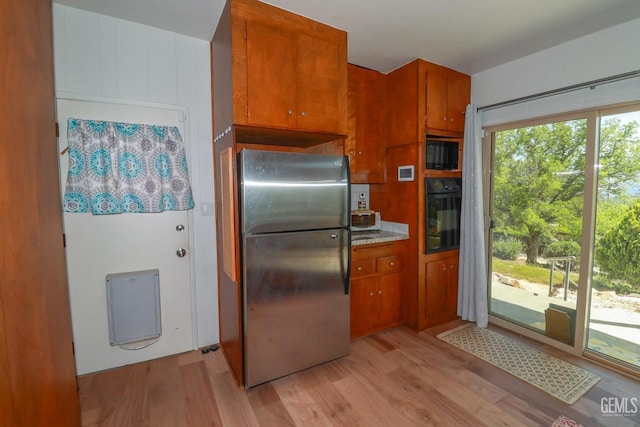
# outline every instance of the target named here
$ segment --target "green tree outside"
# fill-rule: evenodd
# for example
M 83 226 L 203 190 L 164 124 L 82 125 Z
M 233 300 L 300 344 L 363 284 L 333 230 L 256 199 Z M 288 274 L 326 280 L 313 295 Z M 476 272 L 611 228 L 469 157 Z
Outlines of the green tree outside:
M 607 272 L 610 278 L 623 280 L 634 286 L 640 285 L 640 203 L 637 203 L 627 211 L 617 225 L 609 229 L 600 240 L 595 254 L 597 262 L 603 270 Z
M 543 245 L 555 241 L 572 241 L 581 244 L 584 201 L 584 179 L 586 148 L 586 118 L 504 131 L 496 133 L 495 148 L 494 195 L 496 228 L 494 232 L 496 239 L 515 237 L 524 243 L 528 263 L 535 264 Z M 638 126 L 637 122 L 622 124 L 619 119 L 602 120 L 600 135 L 598 212 L 620 213 L 619 204 L 625 193 L 625 183 L 637 180 L 640 175 L 640 144 L 629 144 Z M 599 229 L 598 238 L 607 232 L 602 226 L 612 226 L 613 221 L 598 218 Z M 608 204 L 609 209 L 600 209 Z

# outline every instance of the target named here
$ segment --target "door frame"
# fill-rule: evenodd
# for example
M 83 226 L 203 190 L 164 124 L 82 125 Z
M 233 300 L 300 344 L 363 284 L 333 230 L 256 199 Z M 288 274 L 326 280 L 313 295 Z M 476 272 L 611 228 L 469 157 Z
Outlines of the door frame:
M 581 273 L 579 277 L 576 307 L 576 317 L 574 341 L 573 345 L 566 344 L 489 313 L 489 321 L 494 324 L 540 342 L 563 350 L 569 353 L 581 356 L 585 351 L 587 343 L 587 312 L 590 306 L 591 269 L 593 264 L 593 245 L 595 237 L 595 211 L 597 194 L 595 190 L 597 183 L 596 165 L 598 144 L 597 131 L 599 112 L 605 109 L 593 108 L 562 114 L 550 115 L 483 127 L 482 132 L 482 149 L 483 183 L 484 188 L 489 190 L 484 192 L 485 215 L 489 219 L 485 228 L 488 290 L 487 297 L 490 301 L 492 268 L 491 268 L 493 233 L 491 226 L 493 215 L 493 202 L 494 189 L 492 175 L 495 165 L 495 140 L 492 135 L 498 131 L 546 124 L 550 123 L 580 119 L 587 119 L 585 173 L 584 213 L 582 225 L 583 232 L 581 244 L 582 248 L 591 248 L 581 256 Z
M 191 141 L 190 130 L 188 124 L 189 114 L 189 110 L 187 106 L 175 105 L 106 97 L 81 95 L 74 93 L 60 91 L 56 93 L 54 106 L 56 110 L 55 112 L 56 124 L 59 126 L 57 106 L 58 101 L 79 101 L 117 105 L 159 109 L 177 111 L 179 114 L 179 121 L 183 123 L 183 140 L 188 142 L 184 144 L 186 158 L 189 165 L 192 165 L 191 146 Z M 190 294 L 192 336 L 191 337 L 191 347 L 194 351 L 198 348 L 197 301 L 195 277 L 195 272 L 194 239 L 195 237 L 193 228 L 194 220 L 194 210 L 190 208 L 187 212 L 189 250 L 191 254 L 189 257 L 189 286 Z M 193 183 L 193 168 L 189 168 L 189 180 Z M 59 173 L 59 185 L 62 190 L 64 183 L 60 181 L 62 178 Z M 63 220 L 63 232 L 65 231 Z M 58 153 L 62 155 L 65 153 Z

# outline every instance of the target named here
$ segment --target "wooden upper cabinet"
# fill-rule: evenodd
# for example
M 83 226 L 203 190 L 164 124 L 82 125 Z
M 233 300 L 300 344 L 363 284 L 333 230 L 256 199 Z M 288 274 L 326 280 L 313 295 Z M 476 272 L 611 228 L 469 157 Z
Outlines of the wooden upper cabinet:
M 448 103 L 447 70 L 442 67 L 434 67 L 426 71 L 426 128 L 442 129 L 446 130 L 448 127 Z
M 274 26 L 261 22 L 250 20 L 247 24 L 247 80 L 247 121 L 249 125 L 282 127 L 284 128 L 295 127 L 296 93 L 296 77 L 297 47 L 294 33 L 279 30 Z
M 346 68 L 346 58 L 340 54 L 340 41 L 334 38 L 326 38 L 309 34 L 299 34 L 297 41 L 298 55 L 296 92 L 297 96 L 296 113 L 296 125 L 298 129 L 330 132 L 335 133 L 346 133 L 344 127 L 346 112 L 341 104 L 346 94 L 347 82 L 342 77 Z
M 388 129 L 389 135 L 388 146 L 396 146 L 423 141 L 424 135 L 421 122 L 418 118 L 424 114 L 424 107 L 421 108 L 419 93 L 425 93 L 417 86 L 420 82 L 418 59 L 404 66 L 391 72 L 387 76 L 386 102 L 388 110 Z
M 466 107 L 470 101 L 470 77 L 466 75 L 450 69 L 430 64 L 428 64 L 426 74 L 426 123 L 427 133 L 433 133 L 432 130 L 439 130 L 457 132 L 464 132 L 465 112 Z
M 388 137 L 388 130 L 385 98 L 386 78 L 384 74 L 350 64 L 348 68 L 349 96 L 349 131 L 345 145 L 345 155 L 349 155 L 351 168 L 351 179 L 353 183 L 385 183 L 384 161 L 386 144 Z
M 460 137 L 464 131 L 464 113 L 467 105 L 470 101 L 470 80 L 469 76 L 447 68 L 418 59 L 388 74 L 387 104 L 389 109 L 389 146 L 400 145 L 424 141 L 425 135 L 434 135 L 456 137 Z
M 233 0 L 232 13 L 233 75 L 234 124 L 283 129 L 331 133 L 345 135 L 347 131 L 347 90 L 346 33 L 260 2 L 249 0 Z M 237 28 L 245 26 L 242 31 Z

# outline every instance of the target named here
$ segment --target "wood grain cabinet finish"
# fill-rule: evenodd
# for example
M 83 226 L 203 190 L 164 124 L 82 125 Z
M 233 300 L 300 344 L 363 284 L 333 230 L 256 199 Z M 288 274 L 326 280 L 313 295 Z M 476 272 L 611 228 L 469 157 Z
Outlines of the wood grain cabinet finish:
M 420 311 L 421 315 L 420 323 L 422 329 L 452 320 L 457 318 L 458 271 L 458 251 L 454 251 L 446 253 L 445 258 L 436 259 L 425 263 L 425 280 L 420 291 L 424 299 L 421 303 Z
M 403 258 L 404 291 L 403 310 L 403 324 L 416 331 L 421 331 L 427 328 L 456 318 L 457 307 L 458 257 L 458 250 L 425 254 L 425 178 L 434 172 L 424 170 L 424 143 L 416 142 L 409 144 L 394 145 L 386 150 L 387 183 L 370 185 L 370 203 L 378 209 L 385 220 L 408 224 L 410 239 L 403 242 L 404 247 Z M 395 172 L 400 165 L 415 164 L 417 177 L 414 181 L 400 182 Z M 442 176 L 461 176 L 460 171 L 454 172 L 442 172 Z
M 386 144 L 388 137 L 388 129 L 387 112 L 385 99 L 386 85 L 386 76 L 376 71 L 349 64 L 348 69 L 348 118 L 349 130 L 345 144 L 345 155 L 349 156 L 351 168 L 351 177 L 352 183 L 385 183 L 384 161 Z
M 228 249 L 218 252 L 218 298 L 220 343 L 230 368 L 239 385 L 244 385 L 244 340 L 239 237 L 236 231 L 239 223 L 237 193 L 227 191 L 238 187 L 234 166 L 236 154 L 244 148 L 341 155 L 344 149 L 343 141 L 347 133 L 347 40 L 345 32 L 274 7 L 257 0 L 229 0 L 225 4 L 211 44 L 211 74 L 213 93 L 213 121 L 217 231 L 218 247 Z
M 0 3 L 0 26 L 2 30 L 2 66 L 0 70 L 0 117 L 3 139 L 0 161 L 0 186 L 2 198 L 0 213 L 3 223 L 0 241 L 0 425 L 16 427 L 47 426 L 80 426 L 81 422 L 73 350 L 71 319 L 64 247 L 60 189 L 58 179 L 58 155 L 56 143 L 52 39 L 52 10 L 50 0 L 7 0 Z
M 426 72 L 426 134 L 436 134 L 440 131 L 464 132 L 465 111 L 470 99 L 470 77 L 466 75 L 450 69 L 432 64 L 425 64 Z
M 388 74 L 386 99 L 388 107 L 389 129 L 389 141 L 388 146 L 407 144 L 424 141 L 425 135 L 461 137 L 464 130 L 464 113 L 467 105 L 470 101 L 470 76 L 455 71 L 447 68 L 418 59 Z
M 344 32 L 254 0 L 232 0 L 231 5 L 232 20 L 234 124 L 271 128 L 320 132 L 347 135 L 347 40 Z
M 401 324 L 402 320 L 403 298 L 403 282 L 401 249 L 398 243 L 390 243 L 352 247 L 351 301 L 351 338 L 353 339 Z

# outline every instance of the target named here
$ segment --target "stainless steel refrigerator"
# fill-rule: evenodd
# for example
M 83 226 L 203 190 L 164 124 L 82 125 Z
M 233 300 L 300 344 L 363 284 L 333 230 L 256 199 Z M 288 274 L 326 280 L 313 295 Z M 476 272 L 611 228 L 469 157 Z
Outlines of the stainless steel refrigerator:
M 347 157 L 251 150 L 242 150 L 239 154 L 239 198 L 242 240 L 242 276 L 244 311 L 244 356 L 245 386 L 250 387 L 347 355 L 349 351 L 350 317 L 349 306 L 350 232 L 349 228 L 350 212 L 349 167 Z

